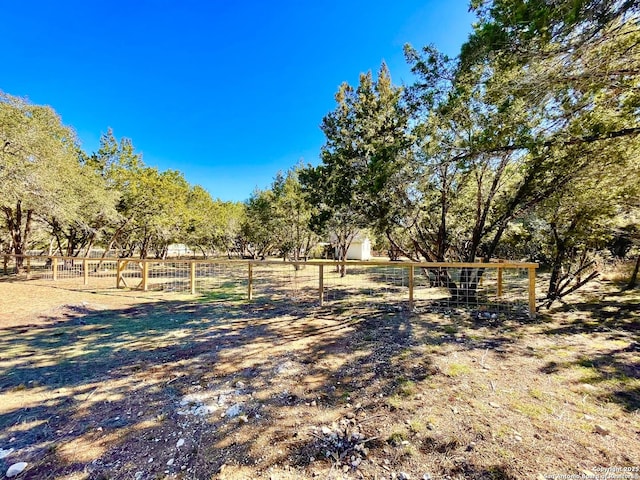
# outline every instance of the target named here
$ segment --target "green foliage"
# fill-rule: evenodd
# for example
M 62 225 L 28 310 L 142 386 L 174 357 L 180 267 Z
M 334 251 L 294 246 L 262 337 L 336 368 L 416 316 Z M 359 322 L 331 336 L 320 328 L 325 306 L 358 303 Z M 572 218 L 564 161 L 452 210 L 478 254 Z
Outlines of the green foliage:
M 522 102 L 527 114 L 537 118 L 527 140 L 502 146 L 502 150 L 521 151 L 523 175 L 517 192 L 536 229 L 529 234 L 542 258 L 552 269 L 548 298 L 550 302 L 573 291 L 598 274 L 592 252 L 603 249 L 620 221 L 620 214 L 627 215 L 638 208 L 639 190 L 633 176 L 638 170 L 638 135 L 640 128 L 638 121 L 638 74 L 640 63 L 638 8 L 633 2 L 560 1 L 549 4 L 542 2 L 497 1 L 480 5 L 480 23 L 462 53 L 462 65 L 469 70 L 474 65 L 489 65 L 496 71 L 484 84 L 493 101 L 501 105 Z M 522 215 L 513 215 L 510 221 Z
M 156 169 L 144 165 L 141 155 L 137 153 L 131 141 L 125 138 L 118 142 L 110 129 L 101 139 L 100 150 L 86 162 L 102 173 L 107 186 L 117 193 L 119 199 L 117 205 L 119 219 L 112 226 L 113 231 L 109 245 L 117 245 L 129 256 L 137 252 L 144 259 L 152 253 L 158 258 L 164 258 L 171 243 L 189 242 L 195 245 L 208 244 L 210 239 L 202 229 L 207 220 L 201 215 L 212 210 L 210 195 L 199 187 L 191 187 L 180 172 L 172 170 L 161 172 Z
M 316 209 L 312 221 L 316 231 L 330 233 L 337 247 L 339 259 L 344 259 L 350 244 L 359 230 L 378 220 L 380 229 L 386 220 L 386 213 L 395 199 L 386 192 L 390 184 L 398 183 L 405 152 L 411 144 L 407 135 L 409 117 L 408 111 L 401 101 L 402 89 L 393 86 L 388 69 L 383 63 L 375 81 L 371 73 L 361 74 L 359 84 L 356 89 L 345 83 L 341 85 L 336 95 L 336 108 L 324 118 L 321 127 L 327 138 L 321 152 L 322 164 L 314 169 L 310 167 L 302 174 L 302 180 Z
M 22 99 L 0 92 L 0 206 L 9 236 L 9 248 L 16 254 L 23 254 L 30 244 L 32 228 L 35 221 L 45 217 L 75 217 L 80 206 L 77 192 L 73 186 L 82 183 L 83 173 L 79 165 L 75 133 L 63 124 L 52 108 L 33 105 Z
M 306 197 L 299 179 L 301 166 L 289 170 L 285 175 L 279 172 L 274 179 L 270 189 L 262 191 L 256 190 L 246 204 L 246 213 L 242 226 L 242 236 L 244 249 L 253 257 L 264 257 L 272 250 L 277 251 L 285 259 L 296 261 L 306 258 L 317 242 L 318 237 L 311 228 L 312 207 Z
M 77 255 L 98 244 L 108 249 L 116 247 L 125 255 L 132 255 L 164 257 L 171 243 L 185 242 L 198 247 L 205 253 L 215 249 L 234 250 L 244 209 L 243 205 L 214 201 L 202 187 L 191 187 L 180 172 L 171 170 L 161 172 L 145 165 L 129 139 L 117 140 L 110 129 L 101 138 L 99 151 L 89 156 L 78 148 L 72 131 L 61 124 L 59 117 L 48 107 L 33 106 L 24 100 L 1 93 L 0 98 L 0 199 L 0 205 L 7 228 L 0 237 L 3 247 L 22 254 L 36 239 L 49 246 L 50 253 Z
M 274 242 L 274 237 L 272 233 L 276 228 L 276 220 L 273 214 L 274 193 L 270 190 L 261 191 L 263 190 L 256 189 L 250 198 L 246 203 L 245 210 L 245 216 L 241 227 L 242 251 L 247 253 L 253 258 L 265 258 Z
M 275 245 L 283 258 L 296 261 L 307 258 L 311 250 L 318 241 L 318 237 L 311 228 L 311 218 L 313 209 L 303 191 L 299 176 L 302 166 L 299 165 L 289 170 L 285 175 L 278 173 L 273 182 L 271 189 L 273 196 L 272 213 L 276 228 L 273 234 L 275 238 Z
M 237 241 L 244 216 L 244 204 L 237 202 L 224 202 L 220 200 L 213 200 L 208 192 L 199 186 L 193 186 L 190 191 L 187 200 L 187 217 L 185 237 L 186 244 L 199 248 L 205 257 L 209 251 L 220 251 L 230 256 L 237 251 Z
M 392 86 L 384 66 L 376 83 L 369 74 L 362 75 L 357 90 L 344 83 L 336 96 L 338 106 L 322 122 L 327 140 L 322 152 L 322 164 L 307 175 L 319 204 L 320 225 L 351 212 L 354 224 L 374 226 L 379 236 L 386 236 L 392 256 L 404 255 L 415 260 L 472 262 L 479 256 L 488 260 L 498 252 L 548 262 L 553 272 L 548 297 L 558 298 L 583 284 L 593 275 L 591 253 L 608 243 L 621 212 L 637 211 L 639 191 L 633 173 L 638 171 L 640 36 L 637 4 L 630 2 L 494 0 L 473 2 L 479 21 L 459 57 L 451 60 L 430 46 L 419 51 L 407 45 L 404 52 L 418 80 L 400 96 L 401 90 Z M 456 285 L 450 278 L 439 278 L 435 281 L 466 297 L 474 292 L 482 272 L 470 268 Z

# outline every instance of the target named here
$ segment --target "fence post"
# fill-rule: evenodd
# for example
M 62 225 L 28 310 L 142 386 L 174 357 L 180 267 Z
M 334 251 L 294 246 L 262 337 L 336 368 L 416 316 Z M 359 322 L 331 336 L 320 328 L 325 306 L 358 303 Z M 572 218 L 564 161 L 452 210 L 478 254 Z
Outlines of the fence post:
M 83 275 L 83 283 L 85 286 L 88 285 L 88 260 L 85 258 L 84 257 L 82 261 Z
M 9 258 L 8 255 L 4 255 L 3 259 L 3 267 L 4 275 L 8 275 L 8 262 Z
M 536 314 L 536 304 L 535 281 L 536 271 L 535 267 L 529 267 L 528 271 L 529 285 L 528 289 L 529 297 L 529 311 L 531 318 L 535 318 Z
M 52 277 L 53 281 L 56 281 L 58 278 L 58 259 L 57 257 L 53 257 L 52 260 Z
M 253 296 L 253 290 L 252 292 L 253 282 L 253 266 L 251 262 L 249 262 L 248 265 L 248 300 L 252 300 Z
M 143 292 L 148 290 L 148 261 L 145 259 L 146 260 L 142 260 L 142 280 L 141 284 Z
M 192 295 L 196 295 L 196 262 L 191 260 L 190 265 L 190 290 Z
M 123 262 L 119 259 L 117 259 L 116 272 L 117 270 L 116 277 L 116 288 L 120 288 L 120 286 L 122 278 L 121 263 Z
M 410 308 L 412 308 L 413 310 L 414 304 L 414 267 L 412 264 L 409 268 L 409 302 Z
M 319 305 L 323 307 L 324 299 L 324 265 L 320 264 L 322 265 L 319 265 L 319 286 L 318 284 L 319 292 Z
M 501 267 L 497 267 L 497 297 L 500 298 L 503 296 L 503 270 Z

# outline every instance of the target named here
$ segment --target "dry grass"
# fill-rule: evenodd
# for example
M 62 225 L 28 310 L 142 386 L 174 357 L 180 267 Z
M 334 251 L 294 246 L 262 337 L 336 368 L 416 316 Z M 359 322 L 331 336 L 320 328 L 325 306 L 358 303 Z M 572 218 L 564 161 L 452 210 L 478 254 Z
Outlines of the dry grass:
M 29 465 L 22 478 L 67 480 L 108 479 L 219 479 L 391 478 L 405 472 L 413 479 L 424 477 L 459 479 L 524 479 L 556 474 L 579 474 L 604 468 L 640 465 L 640 366 L 638 341 L 640 290 L 618 294 L 606 283 L 531 321 L 519 319 L 478 319 L 459 311 L 442 313 L 355 302 L 343 311 L 278 302 L 246 302 L 230 296 L 196 301 L 191 298 L 110 290 L 83 292 L 57 288 L 46 282 L 1 282 L 0 349 L 0 448 L 16 450 L 1 462 L 28 461 Z M 236 404 L 240 414 L 225 415 Z
M 619 284 L 624 285 L 630 281 L 635 265 L 634 261 L 619 261 L 614 264 L 609 266 L 603 273 L 602 277 L 605 281 Z

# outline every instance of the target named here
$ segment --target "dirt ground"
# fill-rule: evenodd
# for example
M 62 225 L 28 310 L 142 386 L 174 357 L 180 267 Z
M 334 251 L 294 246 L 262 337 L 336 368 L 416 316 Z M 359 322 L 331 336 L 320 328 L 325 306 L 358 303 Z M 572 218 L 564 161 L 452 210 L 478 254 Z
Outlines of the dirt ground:
M 247 301 L 232 297 L 201 298 L 110 289 L 81 291 L 44 281 L 0 281 L 0 475 L 13 463 L 28 462 L 17 478 L 66 480 L 237 479 L 542 479 L 562 475 L 579 475 L 572 478 L 640 478 L 640 290 L 619 294 L 615 285 L 603 282 L 535 320 L 492 318 L 461 310 L 355 303 L 348 306 L 308 307 L 285 302 Z

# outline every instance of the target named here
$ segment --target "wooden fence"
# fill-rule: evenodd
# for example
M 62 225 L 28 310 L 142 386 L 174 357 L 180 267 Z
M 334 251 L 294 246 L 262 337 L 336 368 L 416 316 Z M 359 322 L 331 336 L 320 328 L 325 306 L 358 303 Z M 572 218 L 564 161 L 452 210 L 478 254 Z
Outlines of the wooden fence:
M 449 289 L 434 286 L 434 273 L 443 272 L 453 282 L 460 282 L 472 272 L 479 280 L 472 285 L 474 299 L 467 298 L 466 303 L 480 310 L 515 304 L 523 306 L 530 316 L 535 316 L 537 264 L 513 262 L 467 263 L 430 263 L 375 261 L 349 261 L 344 263 L 348 275 L 343 277 L 338 273 L 337 262 L 316 260 L 304 262 L 211 259 L 181 260 L 136 259 L 132 258 L 105 259 L 50 256 L 26 256 L 4 255 L 3 271 L 6 276 L 15 273 L 20 263 L 23 278 L 42 278 L 54 281 L 65 281 L 86 286 L 99 283 L 103 286 L 132 289 L 176 291 L 193 294 L 205 294 L 225 289 L 229 293 L 251 300 L 255 297 L 257 288 L 265 296 L 303 297 L 320 305 L 348 296 L 362 295 L 392 302 L 404 299 L 413 307 L 419 302 L 436 301 L 453 303 Z

